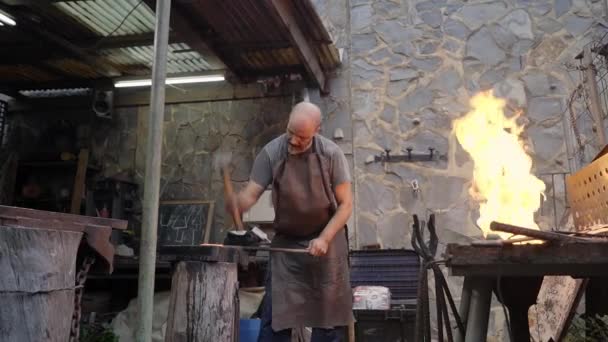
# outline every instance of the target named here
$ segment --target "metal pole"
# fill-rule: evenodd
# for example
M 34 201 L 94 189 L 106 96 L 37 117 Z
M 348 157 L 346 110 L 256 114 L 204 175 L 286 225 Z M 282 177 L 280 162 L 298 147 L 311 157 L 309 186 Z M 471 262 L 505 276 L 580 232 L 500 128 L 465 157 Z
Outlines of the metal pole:
M 606 146 L 606 137 L 603 122 L 604 114 L 599 99 L 599 94 L 596 81 L 596 72 L 592 58 L 591 47 L 585 48 L 583 58 L 585 67 L 586 81 L 589 90 L 590 100 L 590 107 L 595 125 L 598 141 L 598 151 L 602 149 Z
M 151 342 L 156 255 L 158 210 L 161 170 L 161 150 L 163 138 L 163 131 L 165 92 L 165 85 L 171 0 L 156 0 L 156 18 L 154 48 L 154 59 L 153 63 L 149 123 L 146 151 L 146 163 L 144 189 L 142 229 L 138 286 L 138 324 L 136 342 Z
M 487 337 L 487 332 L 489 317 L 491 300 L 492 282 L 489 278 L 474 278 L 472 282 L 470 302 L 465 337 L 464 342 L 473 342 L 486 341 Z

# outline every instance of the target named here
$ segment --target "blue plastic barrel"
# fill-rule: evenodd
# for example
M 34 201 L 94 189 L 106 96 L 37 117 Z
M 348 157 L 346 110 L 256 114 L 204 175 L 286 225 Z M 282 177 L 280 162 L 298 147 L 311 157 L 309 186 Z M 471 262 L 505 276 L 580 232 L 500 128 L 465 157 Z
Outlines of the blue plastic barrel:
M 261 319 L 240 319 L 240 342 L 257 342 L 258 336 L 260 329 L 260 325 Z

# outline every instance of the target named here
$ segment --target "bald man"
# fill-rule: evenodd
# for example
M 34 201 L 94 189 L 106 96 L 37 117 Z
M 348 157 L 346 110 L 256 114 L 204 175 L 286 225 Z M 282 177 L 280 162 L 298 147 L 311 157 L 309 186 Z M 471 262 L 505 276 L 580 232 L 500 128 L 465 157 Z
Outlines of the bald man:
M 272 195 L 275 212 L 273 247 L 298 248 L 308 248 L 309 254 L 272 253 L 264 300 L 262 306 L 262 326 L 258 342 L 290 342 L 292 328 L 313 327 L 311 342 L 337 342 L 346 340 L 345 328 L 352 320 L 352 296 L 349 277 L 347 240 L 343 230 L 352 211 L 351 179 L 347 162 L 342 150 L 332 141 L 318 134 L 322 120 L 320 108 L 311 103 L 303 102 L 296 105 L 291 112 L 286 132 L 268 143 L 255 159 L 248 184 L 236 197 L 237 209 L 241 214 L 253 206 L 267 187 L 272 185 Z

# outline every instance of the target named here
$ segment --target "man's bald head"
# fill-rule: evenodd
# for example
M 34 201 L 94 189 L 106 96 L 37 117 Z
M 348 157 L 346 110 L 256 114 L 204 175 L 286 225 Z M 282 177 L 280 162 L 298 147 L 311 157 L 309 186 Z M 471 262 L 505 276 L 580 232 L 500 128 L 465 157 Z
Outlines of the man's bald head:
M 290 123 L 302 123 L 311 124 L 318 127 L 321 123 L 321 111 L 319 107 L 309 102 L 300 102 L 293 108 L 290 114 Z
M 291 152 L 295 154 L 303 152 L 309 147 L 315 134 L 319 131 L 321 123 L 321 111 L 319 107 L 309 102 L 299 102 L 292 110 L 290 114 L 287 130 Z

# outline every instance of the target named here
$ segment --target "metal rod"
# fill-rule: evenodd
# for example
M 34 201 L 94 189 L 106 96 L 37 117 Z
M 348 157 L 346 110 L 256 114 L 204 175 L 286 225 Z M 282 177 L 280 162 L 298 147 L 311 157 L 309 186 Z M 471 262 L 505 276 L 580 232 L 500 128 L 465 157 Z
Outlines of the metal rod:
M 151 342 L 153 314 L 153 306 L 156 254 L 158 213 L 160 189 L 163 131 L 166 71 L 171 5 L 171 0 L 156 1 L 156 17 L 154 47 L 154 56 L 152 72 L 149 125 L 146 150 L 146 161 L 143 208 L 142 233 L 140 247 L 140 259 L 138 285 L 138 322 L 136 342 Z
M 208 247 L 212 247 L 225 248 L 242 250 L 247 251 L 259 251 L 278 252 L 297 253 L 308 254 L 310 250 L 306 249 L 285 248 L 271 247 L 245 246 L 233 245 L 211 244 L 201 244 L 200 246 Z
M 522 235 L 538 239 L 552 241 L 569 242 L 567 241 L 576 242 L 589 242 L 589 239 L 585 239 L 573 237 L 556 233 L 526 228 L 497 222 L 493 221 L 490 225 L 490 230 L 497 231 L 506 232 L 518 235 Z
M 591 48 L 587 47 L 584 51 L 583 60 L 585 67 L 586 82 L 589 90 L 590 98 L 590 107 L 596 128 L 596 132 L 598 140 L 598 149 L 601 150 L 606 144 L 606 139 L 603 122 L 604 114 L 600 103 L 599 98 L 596 80 L 596 70 L 593 64 Z

